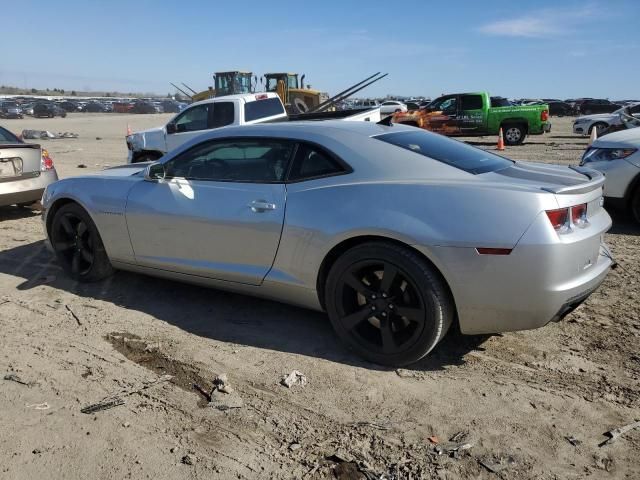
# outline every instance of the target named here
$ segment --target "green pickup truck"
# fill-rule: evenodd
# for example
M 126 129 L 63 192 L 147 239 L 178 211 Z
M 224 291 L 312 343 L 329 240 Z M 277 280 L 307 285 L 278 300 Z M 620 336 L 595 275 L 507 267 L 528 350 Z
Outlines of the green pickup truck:
M 422 128 L 449 136 L 474 136 L 497 135 L 502 127 L 505 145 L 517 145 L 522 143 L 527 135 L 535 135 L 549 132 L 551 128 L 548 105 L 514 106 L 501 97 L 491 97 L 486 91 L 477 93 L 463 93 L 444 95 L 434 100 L 428 105 L 419 110 L 394 113 L 392 121 L 396 123 L 402 123 Z

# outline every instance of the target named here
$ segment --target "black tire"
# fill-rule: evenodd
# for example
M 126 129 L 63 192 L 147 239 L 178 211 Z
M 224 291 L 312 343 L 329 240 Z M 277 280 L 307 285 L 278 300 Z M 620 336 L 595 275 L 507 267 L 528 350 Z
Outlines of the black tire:
M 374 363 L 391 366 L 401 366 L 413 363 L 427 355 L 445 335 L 453 320 L 455 312 L 454 304 L 444 280 L 434 267 L 410 249 L 387 242 L 370 242 L 352 248 L 339 257 L 330 269 L 325 285 L 325 305 L 331 322 L 341 340 L 363 357 Z
M 51 223 L 49 236 L 58 261 L 66 272 L 75 280 L 83 282 L 93 282 L 102 280 L 113 274 L 113 268 L 110 262 L 98 231 L 89 214 L 79 205 L 75 203 L 69 203 L 61 207 L 56 213 Z
M 596 123 L 592 124 L 588 131 L 588 132 L 590 136 L 592 131 L 595 127 L 596 128 L 596 132 L 598 136 L 601 136 L 609 127 L 610 126 L 606 123 L 602 122 L 594 122 Z
M 632 215 L 635 221 L 640 224 L 640 185 L 635 190 L 634 194 L 631 199 L 630 203 L 630 207 Z
M 522 124 L 506 124 L 502 126 L 503 132 L 503 137 L 505 145 L 519 145 L 523 143 L 526 136 L 526 126 Z
M 144 162 L 155 161 L 162 157 L 156 153 L 152 152 L 144 152 L 133 158 L 132 163 L 140 163 Z

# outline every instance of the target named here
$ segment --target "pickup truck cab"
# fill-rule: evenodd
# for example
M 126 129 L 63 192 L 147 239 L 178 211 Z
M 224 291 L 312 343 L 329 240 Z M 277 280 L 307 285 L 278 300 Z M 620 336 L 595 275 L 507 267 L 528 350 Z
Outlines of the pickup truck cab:
M 460 93 L 441 96 L 419 110 L 395 113 L 393 117 L 393 123 L 401 123 L 415 126 L 449 136 L 473 136 L 496 135 L 502 127 L 505 144 L 510 145 L 522 144 L 527 135 L 537 135 L 550 131 L 549 110 L 548 105 L 535 105 L 525 106 L 521 105 L 493 106 L 491 97 L 486 91 L 476 93 Z
M 193 104 L 176 115 L 164 126 L 136 132 L 126 137 L 126 141 L 129 152 L 127 162 L 132 163 L 156 160 L 165 154 L 208 130 L 233 125 L 242 125 L 287 119 L 287 114 L 279 96 L 272 92 L 262 93 L 231 95 L 204 100 Z

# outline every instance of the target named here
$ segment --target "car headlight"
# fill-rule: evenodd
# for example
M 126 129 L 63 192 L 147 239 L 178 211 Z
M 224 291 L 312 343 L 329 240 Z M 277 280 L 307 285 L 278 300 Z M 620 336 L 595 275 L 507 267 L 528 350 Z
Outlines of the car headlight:
M 586 150 L 582 158 L 581 165 L 592 162 L 607 161 L 617 160 L 626 158 L 636 152 L 638 149 L 630 148 L 595 148 L 591 147 Z

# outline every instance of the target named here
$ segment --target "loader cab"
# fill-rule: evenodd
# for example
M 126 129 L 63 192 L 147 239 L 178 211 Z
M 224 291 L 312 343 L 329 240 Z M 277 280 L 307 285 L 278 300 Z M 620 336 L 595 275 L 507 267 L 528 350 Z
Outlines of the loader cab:
M 300 88 L 299 85 L 298 74 L 288 73 L 268 73 L 264 75 L 266 84 L 265 85 L 265 90 L 269 92 L 277 92 L 278 86 L 278 82 L 282 81 L 287 89 L 296 89 Z
M 252 93 L 254 89 L 252 82 L 252 72 L 230 71 L 232 72 L 217 72 L 214 74 L 215 88 L 215 97 L 230 95 Z

